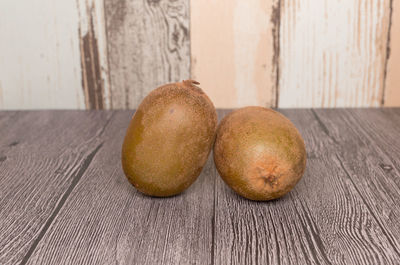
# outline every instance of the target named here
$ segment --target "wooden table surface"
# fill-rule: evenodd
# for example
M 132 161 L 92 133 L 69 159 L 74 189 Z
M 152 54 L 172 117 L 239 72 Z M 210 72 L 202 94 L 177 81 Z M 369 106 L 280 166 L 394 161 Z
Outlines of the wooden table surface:
M 396 264 L 400 263 L 400 109 L 337 109 L 307 110 L 279 110 L 295 123 L 305 139 L 308 155 L 307 169 L 303 178 L 292 192 L 281 199 L 269 202 L 254 202 L 241 198 L 231 191 L 218 176 L 211 156 L 198 180 L 181 195 L 163 199 L 147 197 L 139 193 L 129 184 L 122 171 L 120 160 L 121 143 L 133 111 L 0 111 L 0 264 Z M 220 118 L 230 111 L 219 110 Z

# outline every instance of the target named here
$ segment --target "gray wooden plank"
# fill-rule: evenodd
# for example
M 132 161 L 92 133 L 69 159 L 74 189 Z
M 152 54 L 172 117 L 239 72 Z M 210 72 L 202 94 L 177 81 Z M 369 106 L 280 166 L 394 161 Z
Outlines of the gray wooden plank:
M 110 101 L 111 108 L 136 108 L 140 102 L 150 91 L 159 86 L 166 83 L 179 81 L 190 78 L 190 49 L 189 26 L 189 0 L 167 0 L 147 1 L 105 0 L 105 12 L 110 78 L 111 80 Z
M 100 144 L 98 140 L 105 124 L 111 113 L 101 112 L 59 111 L 33 111 L 31 112 L 13 112 L 1 113 L 0 130 L 0 258 L 0 264 L 16 264 L 28 258 L 37 243 L 45 233 L 75 183 L 83 173 L 91 159 Z
M 382 108 L 378 109 L 353 109 L 348 111 L 350 116 L 357 121 L 357 124 L 362 134 L 372 142 L 379 147 L 379 149 L 387 155 L 391 162 L 398 172 L 400 171 L 400 158 L 399 160 L 400 152 L 400 108 Z
M 215 254 L 214 259 L 215 264 L 356 264 L 396 264 L 400 257 L 397 252 L 393 239 L 388 236 L 389 227 L 377 218 L 370 205 L 359 191 L 359 187 L 352 180 L 343 164 L 342 156 L 346 151 L 347 145 L 334 137 L 330 127 L 310 110 L 286 110 L 282 112 L 292 120 L 299 129 L 305 139 L 308 155 L 307 169 L 303 178 L 291 193 L 278 200 L 263 203 L 246 200 L 236 195 L 218 177 L 216 184 Z M 346 157 L 348 164 L 365 156 Z M 349 140 L 357 141 L 356 136 L 351 134 Z M 371 177 L 371 172 L 364 171 L 366 178 Z
M 317 114 L 331 132 L 342 148 L 339 159 L 344 169 L 348 173 L 348 177 L 354 185 L 368 207 L 371 214 L 377 221 L 384 232 L 395 252 L 400 260 L 400 225 L 398 221 L 400 218 L 400 207 L 398 203 L 400 199 L 400 116 L 391 116 L 389 112 L 378 109 L 355 109 L 351 110 L 318 110 Z
M 164 264 L 210 264 L 212 249 L 212 230 L 215 170 L 211 159 L 207 163 L 199 179 L 187 190 L 183 194 L 169 198 L 154 198 L 145 196 L 136 191 L 126 179 L 121 168 L 120 155 L 123 138 L 132 115 L 131 111 L 122 111 L 117 113 L 104 133 L 101 139 L 104 143 L 84 175 L 71 194 L 46 234 L 40 242 L 28 263 L 33 264 Z

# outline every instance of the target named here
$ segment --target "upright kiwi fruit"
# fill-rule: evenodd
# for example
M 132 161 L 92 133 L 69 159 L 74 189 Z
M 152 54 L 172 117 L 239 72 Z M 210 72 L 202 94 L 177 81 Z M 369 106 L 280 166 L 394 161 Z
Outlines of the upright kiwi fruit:
M 134 114 L 126 133 L 122 148 L 122 165 L 125 175 L 133 186 L 142 193 L 152 196 L 161 197 L 173 196 L 180 193 L 189 187 L 199 176 L 212 148 L 217 126 L 217 115 L 213 104 L 204 92 L 198 87 L 199 83 L 190 79 L 182 82 L 164 85 L 154 90 L 145 97 Z
M 260 107 L 247 107 L 235 111 L 229 114 L 223 119 L 218 127 L 214 148 L 214 159 L 218 172 L 227 185 L 240 195 L 251 200 L 264 201 L 280 198 L 294 188 L 304 173 L 306 165 L 306 151 L 303 139 L 293 123 L 281 114 L 271 109 Z

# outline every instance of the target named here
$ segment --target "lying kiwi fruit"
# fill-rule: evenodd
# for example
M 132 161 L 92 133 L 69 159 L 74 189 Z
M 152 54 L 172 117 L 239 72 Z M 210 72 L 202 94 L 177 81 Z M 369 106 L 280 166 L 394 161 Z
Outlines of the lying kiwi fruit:
M 300 180 L 305 170 L 306 164 L 306 153 L 304 141 L 293 123 L 281 114 L 273 110 L 261 107 L 247 107 L 232 112 L 223 119 L 218 127 L 214 148 L 214 160 L 218 171 L 225 183 L 240 195 L 251 200 L 264 201 L 278 198 L 289 192 Z
M 134 187 L 142 193 L 153 196 L 162 197 L 175 195 L 187 189 L 197 178 L 206 162 L 214 141 L 217 124 L 217 116 L 216 111 L 212 103 L 205 93 L 198 86 L 199 82 L 188 80 L 183 82 L 164 85 L 152 91 L 141 103 L 134 115 L 127 130 L 122 149 L 122 164 L 125 175 Z

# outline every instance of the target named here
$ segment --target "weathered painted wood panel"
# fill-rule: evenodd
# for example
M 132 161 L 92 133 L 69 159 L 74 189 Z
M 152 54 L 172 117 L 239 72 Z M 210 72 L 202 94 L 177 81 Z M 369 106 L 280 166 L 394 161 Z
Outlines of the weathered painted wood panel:
M 157 198 L 146 196 L 135 190 L 125 177 L 120 164 L 120 151 L 124 135 L 132 114 L 129 110 L 116 113 L 102 135 L 101 140 L 104 144 L 71 194 L 46 234 L 36 248 L 27 264 L 58 264 L 62 263 L 75 264 L 211 264 L 213 232 L 212 227 L 213 214 L 215 170 L 211 156 L 208 161 L 203 172 L 192 186 L 182 194 L 169 198 Z
M 190 78 L 190 47 L 189 24 L 189 0 L 132 1 L 120 0 L 105 0 L 105 14 L 107 31 L 109 66 L 111 85 L 110 96 L 110 107 L 115 109 L 122 108 L 135 108 L 146 95 L 155 88 L 165 83 L 179 81 Z
M 84 108 L 84 98 L 81 86 L 81 67 L 78 32 L 78 9 L 75 1 L 65 0 L 60 1 L 44 0 L 39 2 L 28 0 L 15 1 L 11 0 L 1 0 L 0 6 L 0 109 L 12 109 L 75 108 Z
M 110 84 L 108 66 L 108 57 L 104 8 L 103 0 L 78 0 L 77 5 L 79 12 L 79 41 L 82 75 L 82 86 L 84 95 L 86 109 L 110 109 Z
M 396 0 L 392 0 L 391 13 L 391 20 L 388 51 L 389 52 L 388 57 L 385 89 L 384 94 L 384 106 L 400 106 L 400 1 Z
M 17 264 L 28 259 L 64 203 L 69 194 L 83 174 L 101 145 L 99 139 L 111 113 L 102 112 L 56 111 L 36 111 L 34 112 L 5 112 L 0 117 L 0 257 L 0 264 Z
M 248 1 L 232 0 L 223 0 L 217 1 L 211 0 L 203 1 L 191 0 L 191 55 L 192 65 L 191 70 L 192 78 L 200 82 L 203 88 L 213 101 L 217 107 L 225 108 L 249 105 L 276 106 L 277 67 L 275 54 L 279 53 L 278 47 L 279 29 L 279 8 L 277 0 L 252 0 Z
M 135 108 L 148 92 L 162 84 L 190 78 L 198 80 L 217 108 L 227 108 L 254 105 L 273 107 L 315 107 L 400 106 L 400 47 L 400 3 L 394 0 L 351 0 L 345 1 L 315 0 L 288 1 L 278 0 L 219 0 L 142 0 L 138 1 L 118 0 L 62 0 L 58 1 L 44 0 L 40 2 L 4 0 L 0 2 L 0 35 L 4 41 L 0 42 L 0 109 L 45 109 L 65 108 L 72 109 L 108 109 Z
M 320 0 L 305 0 L 301 1 L 282 1 L 281 11 L 280 54 L 279 107 L 309 107 L 378 106 L 382 104 L 388 29 L 390 20 L 390 0 L 350 0 L 342 1 Z

